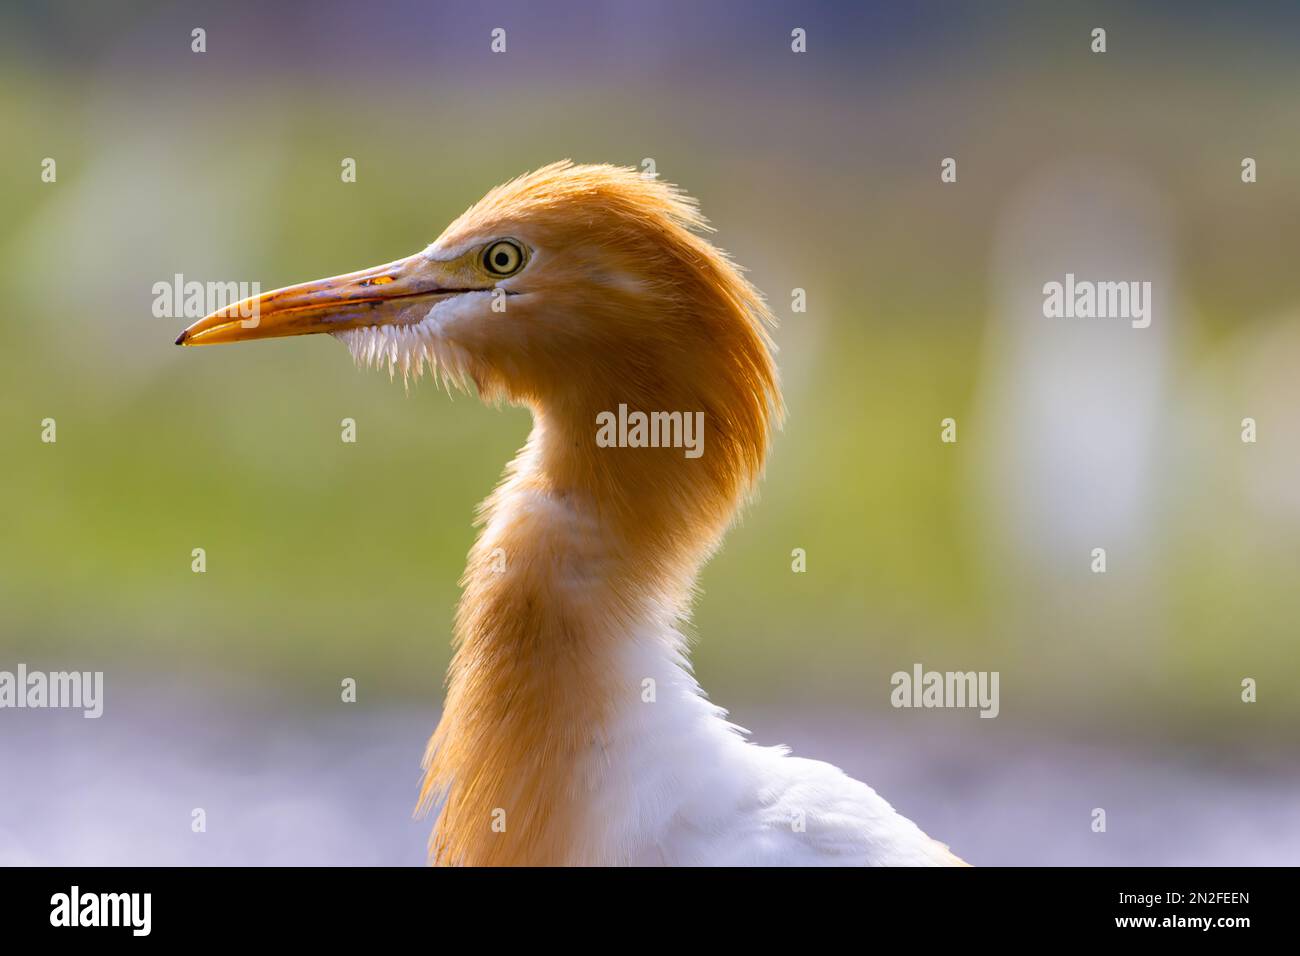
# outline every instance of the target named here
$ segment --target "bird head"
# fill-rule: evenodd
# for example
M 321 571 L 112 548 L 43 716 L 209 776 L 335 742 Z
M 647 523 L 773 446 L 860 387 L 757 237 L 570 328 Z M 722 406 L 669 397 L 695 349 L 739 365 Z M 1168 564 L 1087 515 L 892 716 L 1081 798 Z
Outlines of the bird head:
M 272 291 L 209 314 L 182 332 L 176 343 L 191 346 L 328 332 L 348 345 L 357 361 L 416 378 L 426 369 L 483 397 L 531 406 L 570 438 L 595 435 L 595 414 L 620 406 L 647 411 L 704 412 L 707 450 L 721 460 L 699 467 L 735 489 L 752 481 L 762 465 L 771 427 L 781 410 L 768 323 L 772 320 L 759 295 L 730 260 L 703 236 L 709 229 L 695 202 L 671 185 L 628 168 L 563 162 L 539 169 L 493 189 L 446 228 L 436 241 L 415 255 L 372 268 Z

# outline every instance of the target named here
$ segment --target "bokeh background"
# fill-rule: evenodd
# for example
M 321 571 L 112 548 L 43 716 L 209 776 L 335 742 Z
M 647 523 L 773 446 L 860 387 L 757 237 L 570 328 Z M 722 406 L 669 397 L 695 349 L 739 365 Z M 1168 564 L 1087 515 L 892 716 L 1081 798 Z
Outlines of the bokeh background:
M 171 344 L 184 321 L 153 318 L 153 284 L 173 277 L 281 285 L 389 261 L 419 249 L 492 184 L 558 158 L 655 166 L 700 199 L 717 235 L 773 303 L 789 414 L 761 494 L 703 576 L 694 655 L 702 685 L 760 740 L 840 763 L 973 863 L 1294 863 L 1300 860 L 1300 660 L 1295 649 L 1300 602 L 1300 12 L 1292 4 L 614 3 L 335 2 L 6 5 L 0 19 L 0 502 L 0 668 L 105 670 L 106 712 L 0 711 L 0 863 L 421 863 L 428 822 L 411 821 L 423 742 L 434 725 L 472 512 L 528 431 L 527 415 L 364 372 L 328 337 L 182 352 Z M 1067 273 L 1154 282 L 1154 322 L 1043 319 L 1041 285 Z M 890 709 L 888 676 L 912 667 L 1001 672 L 1001 715 Z M 940 419 L 958 420 L 958 444 L 939 442 Z M 491 28 L 507 29 L 507 54 L 489 53 Z M 1091 548 L 1107 548 L 1108 573 L 1091 573 Z M 358 680 L 358 703 L 340 702 L 342 678 Z M 1242 157 L 1257 159 L 1259 182 L 1242 184 Z M 1241 703 L 1242 678 L 1258 680 L 1259 702 Z M 792 28 L 807 29 L 808 53 L 790 52 Z M 1109 31 L 1104 56 L 1088 49 L 1095 26 Z M 942 158 L 957 159 L 958 182 L 940 183 Z M 1245 416 L 1258 420 L 1258 444 L 1239 440 Z M 342 418 L 357 420 L 358 442 L 340 442 Z M 192 28 L 207 30 L 207 53 L 190 52 Z M 192 808 L 207 810 L 208 832 L 191 833 Z M 57 444 L 39 441 L 45 417 L 57 419 Z M 57 159 L 57 183 L 40 182 L 43 158 Z M 207 549 L 207 573 L 190 572 L 194 547 Z M 790 572 L 794 547 L 807 549 L 807 573 Z M 340 182 L 342 158 L 357 160 L 357 182 Z M 808 312 L 791 313 L 793 288 L 807 290 Z M 1090 831 L 1095 807 L 1107 809 L 1107 833 Z

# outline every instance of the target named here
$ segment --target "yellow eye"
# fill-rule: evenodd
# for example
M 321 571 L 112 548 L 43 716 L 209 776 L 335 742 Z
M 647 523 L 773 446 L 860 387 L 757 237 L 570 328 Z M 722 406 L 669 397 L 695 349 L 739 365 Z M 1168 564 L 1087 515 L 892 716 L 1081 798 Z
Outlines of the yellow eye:
M 490 245 L 485 251 L 483 257 L 483 263 L 486 270 L 493 275 L 506 276 L 513 274 L 522 267 L 524 260 L 523 250 L 518 244 L 510 240 L 498 240 Z

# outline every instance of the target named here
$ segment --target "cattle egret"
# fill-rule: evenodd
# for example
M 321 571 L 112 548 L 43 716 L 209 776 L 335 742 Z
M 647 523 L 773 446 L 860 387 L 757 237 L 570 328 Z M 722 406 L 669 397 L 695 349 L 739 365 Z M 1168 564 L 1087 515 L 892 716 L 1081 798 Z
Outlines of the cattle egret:
M 426 751 L 420 807 L 438 811 L 429 846 L 432 863 L 477 865 L 701 865 L 786 864 L 961 865 L 961 861 L 867 787 L 835 767 L 751 743 L 704 695 L 692 674 L 682 631 L 697 576 L 760 475 L 782 406 L 764 302 L 734 264 L 702 235 L 708 228 L 694 201 L 672 186 L 631 169 L 563 161 L 493 188 L 420 253 L 385 265 L 274 291 L 220 310 L 187 327 L 176 343 L 199 345 L 318 333 L 341 338 L 359 362 L 414 377 L 426 370 L 491 402 L 507 401 L 532 410 L 533 431 L 480 512 L 481 529 L 464 573 L 443 715 Z M 697 421 L 703 430 L 682 448 Z

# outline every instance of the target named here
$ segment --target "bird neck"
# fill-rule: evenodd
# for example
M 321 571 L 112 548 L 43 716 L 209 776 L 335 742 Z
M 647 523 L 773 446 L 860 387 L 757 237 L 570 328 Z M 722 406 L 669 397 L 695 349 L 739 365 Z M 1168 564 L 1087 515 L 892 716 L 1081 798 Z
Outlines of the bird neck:
M 672 622 L 685 616 L 696 571 L 720 535 L 735 502 L 720 506 L 702 468 L 686 481 L 681 449 L 596 448 L 593 418 L 536 413 L 534 430 L 498 488 L 482 507 L 482 531 L 470 555 L 455 623 L 455 646 L 442 718 L 427 753 L 423 804 L 441 807 L 430 845 L 434 862 L 483 865 L 567 863 L 579 858 L 589 796 L 601 783 L 588 777 L 593 753 L 603 754 L 618 714 L 641 702 L 642 678 L 625 666 L 633 644 L 664 638 L 660 656 L 677 672 L 683 657 Z

